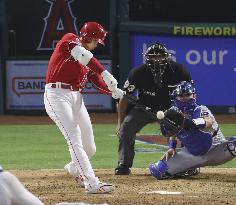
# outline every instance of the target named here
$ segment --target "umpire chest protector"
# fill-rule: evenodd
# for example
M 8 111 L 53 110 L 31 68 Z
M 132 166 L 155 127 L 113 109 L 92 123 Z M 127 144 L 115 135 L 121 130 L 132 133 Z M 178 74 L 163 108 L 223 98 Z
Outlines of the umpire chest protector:
M 143 65 L 135 69 L 131 70 L 128 81 L 129 81 L 129 85 L 125 86 L 126 92 L 131 93 L 135 90 L 139 91 L 138 92 L 138 102 L 155 110 L 164 110 L 170 107 L 171 101 L 170 94 L 178 83 L 182 81 L 191 81 L 190 75 L 186 69 L 182 65 L 177 63 L 173 61 L 169 61 L 166 66 L 161 79 L 156 80 L 151 69 L 147 65 Z

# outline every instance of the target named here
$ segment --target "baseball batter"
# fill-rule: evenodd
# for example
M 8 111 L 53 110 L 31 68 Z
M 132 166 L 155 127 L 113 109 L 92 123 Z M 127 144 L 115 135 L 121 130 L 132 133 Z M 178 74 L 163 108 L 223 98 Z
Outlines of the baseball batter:
M 44 205 L 40 200 L 26 189 L 14 175 L 7 171 L 4 171 L 0 165 L 0 205 Z
M 171 178 L 169 177 L 179 176 L 187 170 L 194 169 L 198 167 L 209 166 L 222 164 L 232 159 L 236 156 L 236 136 L 230 137 L 227 141 L 224 137 L 211 111 L 205 106 L 196 104 L 196 96 L 193 82 L 188 82 L 184 81 L 176 87 L 173 93 L 174 99 L 174 106 L 165 112 L 165 117 L 161 124 L 161 131 L 164 136 L 171 136 L 169 143 L 169 149 L 158 162 L 149 166 L 149 168 L 151 175 L 158 179 Z M 177 153 L 175 149 L 177 144 L 176 137 L 180 140 L 184 147 Z M 180 112 L 184 114 L 183 120 L 173 116 L 177 116 L 176 112 Z M 184 123 L 178 128 L 182 121 Z
M 95 49 L 99 43 L 103 45 L 107 33 L 101 25 L 95 22 L 86 22 L 80 30 L 80 36 L 70 33 L 64 35 L 57 45 L 50 59 L 48 67 L 44 97 L 46 112 L 59 128 L 63 135 L 67 143 L 72 160 L 73 161 L 64 167 L 71 175 L 75 177 L 79 184 L 83 185 L 88 193 L 107 193 L 112 191 L 113 187 L 109 184 L 100 182 L 98 178 L 95 175 L 89 160 L 91 156 L 95 154 L 96 149 L 91 121 L 86 108 L 84 104 L 81 92 L 83 89 L 88 79 L 101 93 L 109 95 L 116 99 L 122 97 L 124 93 L 121 89 L 117 88 L 117 80 L 107 71 L 103 67 L 90 51 Z

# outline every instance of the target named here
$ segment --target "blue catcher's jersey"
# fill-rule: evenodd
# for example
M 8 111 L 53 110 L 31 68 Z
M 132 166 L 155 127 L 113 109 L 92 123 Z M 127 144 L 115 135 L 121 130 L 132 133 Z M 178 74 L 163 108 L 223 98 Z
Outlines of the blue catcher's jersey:
M 202 117 L 206 117 L 206 116 L 211 118 L 213 122 L 213 124 L 211 128 L 207 128 L 200 130 L 201 129 L 182 130 L 178 133 L 177 137 L 191 154 L 198 156 L 198 155 L 202 155 L 208 152 L 212 145 L 213 144 L 217 144 L 222 143 L 225 139 L 221 131 L 218 127 L 218 125 L 213 115 L 209 109 L 205 106 L 200 105 L 196 105 L 195 109 L 190 110 L 185 113 L 186 117 L 190 119 L 194 119 Z

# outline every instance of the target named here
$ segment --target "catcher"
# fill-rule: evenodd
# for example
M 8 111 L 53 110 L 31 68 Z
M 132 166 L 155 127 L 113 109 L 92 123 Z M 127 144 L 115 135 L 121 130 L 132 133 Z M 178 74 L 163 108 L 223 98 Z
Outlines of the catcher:
M 169 149 L 157 163 L 149 165 L 150 174 L 157 179 L 161 179 L 188 176 L 189 170 L 195 171 L 189 175 L 194 175 L 199 167 L 209 166 L 222 164 L 232 159 L 236 156 L 236 136 L 233 136 L 226 140 L 221 131 L 211 111 L 205 106 L 196 104 L 196 95 L 193 81 L 189 82 L 184 81 L 177 86 L 173 92 L 173 106 L 162 114 L 161 116 L 160 111 L 157 116 L 160 120 L 161 131 L 164 136 L 169 137 Z M 177 141 L 177 137 L 183 146 L 179 152 L 176 152 Z

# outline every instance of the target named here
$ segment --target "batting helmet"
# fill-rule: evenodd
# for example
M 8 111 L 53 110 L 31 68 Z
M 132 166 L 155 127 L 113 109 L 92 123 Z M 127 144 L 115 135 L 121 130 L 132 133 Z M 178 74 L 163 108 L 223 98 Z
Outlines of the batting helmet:
M 98 42 L 103 45 L 105 45 L 104 41 L 107 33 L 101 25 L 96 22 L 86 22 L 80 30 L 80 36 L 82 40 L 82 42 L 86 43 L 90 43 L 93 39 L 98 39 Z

